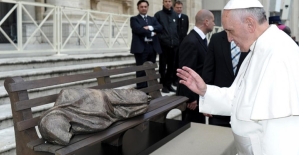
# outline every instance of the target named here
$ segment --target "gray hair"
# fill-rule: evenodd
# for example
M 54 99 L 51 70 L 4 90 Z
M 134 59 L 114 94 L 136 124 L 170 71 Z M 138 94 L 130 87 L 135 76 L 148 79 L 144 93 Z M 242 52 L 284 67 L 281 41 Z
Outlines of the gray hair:
M 244 22 L 245 18 L 249 16 L 250 16 L 254 17 L 259 24 L 262 24 L 267 21 L 267 19 L 265 11 L 263 8 L 247 8 L 245 9 L 239 9 L 231 10 L 234 17 L 235 16 L 237 19 L 238 17 L 240 21 Z

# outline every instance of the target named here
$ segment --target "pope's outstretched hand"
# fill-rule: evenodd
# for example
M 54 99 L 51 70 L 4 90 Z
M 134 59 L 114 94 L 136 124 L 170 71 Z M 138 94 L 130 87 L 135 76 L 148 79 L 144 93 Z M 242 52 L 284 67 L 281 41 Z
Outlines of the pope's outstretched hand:
M 182 69 L 177 69 L 177 75 L 180 79 L 179 83 L 183 84 L 189 88 L 189 89 L 198 94 L 202 96 L 204 96 L 206 91 L 207 87 L 205 83 L 201 77 L 194 71 L 191 68 L 183 66 Z

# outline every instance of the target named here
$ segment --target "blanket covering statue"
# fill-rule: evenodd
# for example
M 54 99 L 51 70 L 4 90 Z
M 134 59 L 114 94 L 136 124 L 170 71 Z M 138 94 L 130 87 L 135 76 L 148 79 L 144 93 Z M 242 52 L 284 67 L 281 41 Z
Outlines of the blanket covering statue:
M 74 134 L 79 134 L 90 133 L 100 131 L 105 129 L 118 120 L 126 119 L 146 112 L 148 108 L 148 96 L 144 92 L 133 89 L 107 89 L 103 90 L 87 89 L 66 89 L 61 91 L 55 103 L 54 107 L 45 112 L 41 117 L 38 125 L 40 133 L 44 139 L 51 143 L 62 145 L 67 145 Z

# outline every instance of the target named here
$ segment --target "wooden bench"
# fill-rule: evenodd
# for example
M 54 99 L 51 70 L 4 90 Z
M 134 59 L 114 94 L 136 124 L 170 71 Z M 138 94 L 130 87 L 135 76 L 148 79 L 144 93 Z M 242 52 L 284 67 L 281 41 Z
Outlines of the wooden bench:
M 158 116 L 164 115 L 172 109 L 177 107 L 188 100 L 186 97 L 174 96 L 166 96 L 162 97 L 160 90 L 162 87 L 156 80 L 161 77 L 156 72 L 157 64 L 147 62 L 142 66 L 136 66 L 111 70 L 101 67 L 94 69 L 94 72 L 81 74 L 49 78 L 29 81 L 25 81 L 20 77 L 12 77 L 5 80 L 5 86 L 10 98 L 14 125 L 16 144 L 16 149 L 17 155 L 48 155 L 52 154 L 61 155 L 80 154 L 84 155 L 99 154 L 98 148 L 103 141 L 112 141 L 124 133 L 129 129 L 133 128 Z M 53 145 L 40 138 L 39 138 L 36 127 L 40 117 L 33 117 L 32 108 L 43 105 L 54 103 L 59 94 L 56 94 L 34 98 L 29 98 L 28 91 L 34 89 L 58 85 L 97 78 L 98 85 L 88 88 L 95 89 L 103 89 L 116 88 L 130 85 L 141 82 L 147 81 L 148 87 L 141 89 L 143 91 L 149 94 L 153 98 L 149 105 L 149 110 L 144 114 L 123 121 L 117 122 L 105 130 L 96 133 L 84 135 L 75 135 L 68 146 Z M 146 76 L 137 78 L 123 80 L 115 82 L 111 82 L 110 76 L 129 73 L 131 72 L 142 71 L 143 69 L 146 73 Z

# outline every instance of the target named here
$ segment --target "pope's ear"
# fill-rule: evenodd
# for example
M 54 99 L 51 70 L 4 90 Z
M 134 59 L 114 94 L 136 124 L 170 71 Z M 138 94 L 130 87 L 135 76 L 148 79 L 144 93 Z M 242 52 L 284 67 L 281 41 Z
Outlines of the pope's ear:
M 251 17 L 247 17 L 245 20 L 245 23 L 247 28 L 249 32 L 253 33 L 254 32 L 256 27 L 256 23 L 255 19 Z

